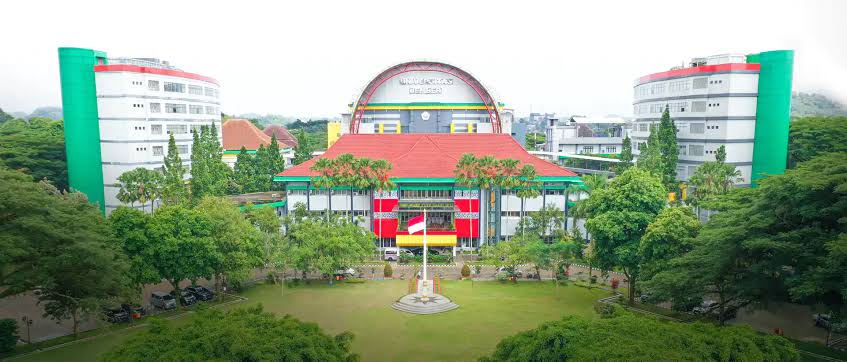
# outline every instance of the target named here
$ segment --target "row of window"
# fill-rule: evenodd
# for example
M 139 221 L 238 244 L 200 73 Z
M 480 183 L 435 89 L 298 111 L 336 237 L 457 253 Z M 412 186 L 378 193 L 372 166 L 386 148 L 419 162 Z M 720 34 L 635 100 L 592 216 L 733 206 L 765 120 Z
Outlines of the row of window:
M 164 150 L 164 146 L 152 146 L 153 156 L 164 156 L 165 154 Z M 177 145 L 177 151 L 179 155 L 187 154 L 189 153 L 189 149 L 188 145 Z M 146 148 L 143 149 L 146 150 Z
M 697 123 L 693 122 L 688 124 L 689 130 L 689 134 L 704 134 L 706 130 L 716 130 L 720 129 L 720 125 L 708 125 L 708 126 L 704 123 Z M 649 128 L 652 123 L 647 122 L 637 123 L 637 131 L 642 132 L 648 132 Z M 678 124 L 677 129 L 679 133 L 679 128 L 683 126 Z M 614 148 L 614 146 L 609 146 L 610 148 Z M 612 153 L 611 151 L 607 153 Z
M 205 96 L 217 98 L 219 97 L 219 92 L 217 89 L 210 87 L 203 87 L 196 85 L 186 85 L 182 83 L 168 82 L 164 82 L 162 90 L 166 92 L 179 93 L 185 93 L 187 88 L 189 94 Z M 160 82 L 157 80 L 148 80 L 148 89 L 151 91 L 160 91 Z M 133 85 L 142 85 L 142 83 L 133 81 Z
M 200 114 L 215 115 L 220 113 L 219 107 L 196 105 L 192 105 L 169 103 L 164 103 L 165 113 L 172 114 Z M 161 103 L 150 103 L 150 113 L 161 113 L 162 106 Z M 133 104 L 133 107 L 143 107 L 143 104 Z
M 688 111 L 693 112 L 703 112 L 707 111 L 707 108 L 719 107 L 721 103 L 708 103 L 705 101 L 694 101 L 690 102 L 690 109 L 688 101 L 682 101 L 678 102 L 661 103 L 647 104 L 639 104 L 633 106 L 633 112 L 635 115 L 648 114 L 661 114 L 667 106 L 670 112 L 681 113 Z
M 452 190 L 401 190 L 401 199 L 453 199 Z
M 564 190 L 558 189 L 544 189 L 543 192 L 546 195 L 564 195 Z M 503 190 L 500 195 L 507 196 L 518 196 L 517 194 L 518 190 L 512 189 L 508 189 L 510 190 Z
M 707 88 L 708 84 L 722 84 L 723 80 L 710 80 L 706 77 L 700 77 L 696 78 L 689 78 L 667 81 L 669 82 L 659 82 L 635 86 L 634 93 L 635 98 L 647 97 L 648 96 L 656 97 L 666 94 L 676 94 L 685 92 L 691 89 L 702 89 Z
M 606 147 L 601 146 L 598 150 L 598 153 L 617 153 L 617 149 L 616 146 L 604 146 Z M 594 154 L 595 152 L 595 147 L 593 146 L 582 146 L 582 149 L 578 150 L 579 155 L 580 154 Z

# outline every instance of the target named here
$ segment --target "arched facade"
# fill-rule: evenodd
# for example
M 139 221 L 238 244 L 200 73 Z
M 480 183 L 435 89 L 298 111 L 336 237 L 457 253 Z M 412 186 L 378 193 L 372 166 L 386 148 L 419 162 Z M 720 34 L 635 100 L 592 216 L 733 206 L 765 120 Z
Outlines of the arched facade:
M 348 132 L 352 134 L 364 133 L 504 133 L 501 117 L 501 104 L 497 103 L 491 93 L 474 76 L 459 68 L 445 63 L 426 61 L 415 61 L 395 65 L 380 73 L 367 84 L 352 105 Z

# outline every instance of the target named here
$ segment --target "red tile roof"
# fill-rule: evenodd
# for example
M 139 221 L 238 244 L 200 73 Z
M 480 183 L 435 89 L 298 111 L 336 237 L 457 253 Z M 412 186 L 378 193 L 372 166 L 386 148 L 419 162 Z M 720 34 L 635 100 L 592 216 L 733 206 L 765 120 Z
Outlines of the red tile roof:
M 223 149 L 228 150 L 240 150 L 242 146 L 249 150 L 257 150 L 261 144 L 267 146 L 271 143 L 270 137 L 258 129 L 249 121 L 245 119 L 230 119 L 222 124 Z
M 385 159 L 394 166 L 389 176 L 393 178 L 452 178 L 455 164 L 464 153 L 471 153 L 478 157 L 489 155 L 498 159 L 511 158 L 519 161 L 523 164 L 533 164 L 539 176 L 577 176 L 574 172 L 550 163 L 528 153 L 509 134 L 354 134 L 341 136 L 321 157 L 334 158 L 342 154 L 349 153 L 357 157 L 365 157 L 373 159 Z M 318 158 L 314 158 L 310 160 L 279 173 L 278 176 L 316 176 L 317 174 L 309 169 Z
M 296 137 L 291 134 L 286 128 L 277 124 L 268 125 L 263 131 L 263 132 L 270 137 L 273 135 L 275 135 L 279 143 L 281 148 L 283 147 L 296 148 L 299 143 Z

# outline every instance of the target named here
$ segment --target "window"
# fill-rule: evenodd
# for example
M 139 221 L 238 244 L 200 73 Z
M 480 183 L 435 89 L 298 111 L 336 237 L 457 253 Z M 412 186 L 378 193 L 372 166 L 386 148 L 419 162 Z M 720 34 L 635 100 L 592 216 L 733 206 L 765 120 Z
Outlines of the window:
M 707 110 L 707 106 L 705 101 L 693 101 L 692 104 L 692 112 L 703 112 Z
M 159 81 L 153 80 L 149 80 L 148 83 L 148 89 L 152 91 L 159 91 Z
M 705 132 L 704 123 L 692 123 L 690 124 L 689 133 L 692 134 L 702 134 Z
M 401 190 L 401 198 L 404 199 L 452 199 L 452 190 Z
M 189 84 L 188 89 L 189 94 L 196 95 L 203 95 L 203 88 L 199 86 L 194 85 L 190 85 Z
M 163 146 L 152 146 L 153 156 L 163 156 Z
M 170 134 L 183 134 L 187 133 L 187 126 L 185 125 L 167 125 L 167 132 Z
M 162 125 L 161 125 L 155 124 L 157 125 L 151 125 L 151 134 L 155 135 L 159 135 L 162 134 Z
M 501 217 L 520 217 L 520 211 L 501 211 Z
M 544 192 L 545 195 L 564 195 L 564 190 L 558 189 L 545 189 Z
M 216 89 L 208 87 L 205 87 L 204 92 L 205 90 L 205 95 L 208 96 L 217 98 L 218 97 L 218 93 Z
M 664 110 L 665 105 L 661 104 L 651 104 L 650 107 L 650 113 L 662 113 Z
M 684 156 L 687 155 L 687 145 L 682 145 L 678 146 L 678 155 Z
M 607 146 L 606 149 L 606 153 L 617 153 L 616 146 Z
M 681 80 L 677 80 L 669 82 L 669 87 L 668 85 L 669 92 L 674 93 L 682 92 L 685 91 L 689 90 L 690 84 L 688 79 L 685 79 Z
M 287 191 L 288 195 L 292 195 L 305 196 L 307 190 L 303 189 L 298 189 L 294 190 L 290 189 L 288 190 Z
M 169 104 L 165 104 L 166 113 L 186 113 L 186 105 L 184 104 Z
M 688 107 L 688 102 L 673 102 L 668 104 L 669 111 L 672 112 L 685 112 L 687 107 Z
M 177 149 L 179 154 L 187 154 L 188 152 L 188 145 L 177 145 Z
M 189 113 L 192 114 L 202 114 L 203 112 L 203 106 L 197 105 L 190 105 L 189 108 Z
M 206 114 L 210 115 L 214 115 L 215 114 L 215 110 L 213 106 L 205 106 Z
M 649 124 L 647 123 L 641 123 L 637 126 L 640 127 L 637 129 L 641 132 L 647 132 L 649 129 Z
M 159 103 L 150 103 L 150 112 L 153 113 L 161 113 L 161 104 Z
M 697 78 L 693 79 L 692 84 L 692 88 L 695 89 L 700 89 L 707 88 L 708 86 L 707 80 L 709 80 L 705 77 L 700 77 L 702 78 Z
M 660 83 L 656 84 L 652 84 L 650 87 L 650 94 L 653 95 L 659 95 L 664 93 L 665 91 L 665 84 L 663 83 Z
M 590 154 L 594 153 L 594 147 L 592 146 L 583 146 L 581 152 L 579 153 L 586 154 Z
M 173 92 L 184 93 L 185 91 L 185 85 L 181 83 L 177 83 L 165 82 L 164 85 L 164 91 L 167 92 Z
M 689 148 L 689 155 L 694 156 L 703 156 L 704 154 L 704 146 L 702 145 L 690 145 Z
M 191 124 L 190 129 L 191 133 L 200 133 L 201 130 L 204 125 L 196 124 L 192 125 Z

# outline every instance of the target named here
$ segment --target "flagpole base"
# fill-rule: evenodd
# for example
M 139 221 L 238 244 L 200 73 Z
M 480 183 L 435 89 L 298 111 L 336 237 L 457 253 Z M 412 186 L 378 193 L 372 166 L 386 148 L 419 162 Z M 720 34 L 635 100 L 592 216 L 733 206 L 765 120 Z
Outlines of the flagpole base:
M 412 314 L 433 314 L 442 313 L 456 309 L 460 306 L 454 303 L 450 299 L 439 294 L 432 294 L 427 296 L 418 293 L 414 294 L 409 294 L 403 297 L 392 305 L 392 308 L 399 311 Z

